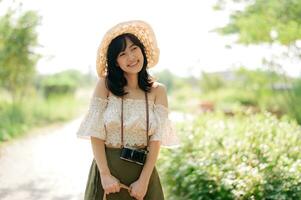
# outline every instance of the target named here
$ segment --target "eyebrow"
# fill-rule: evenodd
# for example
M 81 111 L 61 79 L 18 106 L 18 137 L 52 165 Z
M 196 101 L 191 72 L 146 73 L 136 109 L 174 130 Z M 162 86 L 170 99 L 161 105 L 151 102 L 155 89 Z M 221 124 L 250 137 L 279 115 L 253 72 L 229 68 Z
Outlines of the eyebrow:
M 130 45 L 129 49 L 130 48 L 133 46 L 137 46 L 133 43 L 134 44 Z
M 130 48 L 134 46 L 138 46 L 137 45 L 133 43 L 128 47 Z M 122 51 L 119 53 L 125 52 L 125 51 L 126 50 Z

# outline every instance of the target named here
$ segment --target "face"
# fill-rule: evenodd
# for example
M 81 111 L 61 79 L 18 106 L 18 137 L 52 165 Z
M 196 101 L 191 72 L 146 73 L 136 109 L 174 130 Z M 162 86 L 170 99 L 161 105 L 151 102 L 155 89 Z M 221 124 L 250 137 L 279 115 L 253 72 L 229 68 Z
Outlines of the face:
M 143 67 L 144 59 L 141 49 L 130 40 L 131 39 L 126 38 L 126 46 L 125 50 L 119 53 L 117 57 L 117 66 L 121 68 L 125 73 L 130 74 L 136 74 L 141 71 L 142 67 Z

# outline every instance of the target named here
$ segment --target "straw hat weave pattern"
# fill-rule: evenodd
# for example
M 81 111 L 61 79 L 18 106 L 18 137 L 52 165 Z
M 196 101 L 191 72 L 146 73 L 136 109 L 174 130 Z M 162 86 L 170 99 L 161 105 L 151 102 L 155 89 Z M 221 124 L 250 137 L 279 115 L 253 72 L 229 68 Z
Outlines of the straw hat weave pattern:
M 122 34 L 126 33 L 130 33 L 136 36 L 144 46 L 147 59 L 148 63 L 148 68 L 152 67 L 156 65 L 158 61 L 160 52 L 157 43 L 154 32 L 149 24 L 143 21 L 139 20 L 129 21 L 120 23 L 111 28 L 104 36 L 102 42 L 101 42 L 97 52 L 97 56 L 96 65 L 98 76 L 106 76 L 107 60 L 107 53 L 108 47 L 113 39 Z

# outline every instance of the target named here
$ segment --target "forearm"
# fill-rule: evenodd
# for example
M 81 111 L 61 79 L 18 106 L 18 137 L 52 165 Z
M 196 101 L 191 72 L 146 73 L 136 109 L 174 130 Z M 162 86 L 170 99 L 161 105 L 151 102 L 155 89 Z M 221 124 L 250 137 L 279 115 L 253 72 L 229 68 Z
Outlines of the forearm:
M 160 142 L 158 141 L 151 141 L 149 144 L 149 152 L 147 156 L 147 158 L 142 171 L 140 175 L 140 177 L 148 182 L 149 180 L 155 165 L 159 154 L 160 148 Z
M 110 174 L 110 171 L 108 167 L 105 151 L 105 145 L 103 140 L 93 137 L 91 137 L 91 143 L 94 156 L 94 158 L 97 164 L 100 174 Z

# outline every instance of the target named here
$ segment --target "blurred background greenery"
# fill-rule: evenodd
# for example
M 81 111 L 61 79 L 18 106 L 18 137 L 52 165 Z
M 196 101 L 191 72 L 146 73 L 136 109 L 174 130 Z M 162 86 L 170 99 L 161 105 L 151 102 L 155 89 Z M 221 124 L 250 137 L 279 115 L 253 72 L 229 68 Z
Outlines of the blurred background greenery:
M 244 45 L 255 45 L 264 44 L 281 46 L 285 49 L 284 53 L 262 61 L 262 65 L 256 70 L 251 70 L 242 66 L 236 69 L 211 73 L 204 72 L 198 77 L 180 77 L 167 70 L 151 74 L 168 87 L 171 111 L 194 116 L 192 121 L 182 121 L 177 123 L 177 132 L 181 139 L 181 146 L 176 149 L 162 149 L 158 164 L 168 199 L 301 199 L 301 132 L 300 128 L 301 120 L 301 76 L 287 76 L 281 61 L 285 59 L 301 59 L 301 0 L 257 0 L 253 1 L 243 0 L 218 0 L 214 8 L 218 12 L 236 4 L 242 5 L 243 9 L 231 11 L 229 23 L 223 27 L 217 27 L 215 31 L 223 35 L 235 35 L 237 39 L 236 43 Z M 94 75 L 81 73 L 75 70 L 68 70 L 50 75 L 41 75 L 36 72 L 35 66 L 41 55 L 32 50 L 39 45 L 37 41 L 38 35 L 36 30 L 41 20 L 36 12 L 28 11 L 16 16 L 15 10 L 8 10 L 0 19 L 0 143 L 21 136 L 35 127 L 64 122 L 81 115 L 89 100 L 89 95 L 97 80 Z
M 181 82 L 192 86 L 182 86 L 191 89 L 181 91 L 178 87 L 173 93 L 173 109 L 181 108 L 182 112 L 198 113 L 192 122 L 177 123 L 177 129 L 181 136 L 182 144 L 180 148 L 171 150 L 163 150 L 159 163 L 162 171 L 164 183 L 169 199 L 261 199 L 301 199 L 301 157 L 300 153 L 301 123 L 301 110 L 300 103 L 301 81 L 300 76 L 290 77 L 285 72 L 285 66 L 280 63 L 284 59 L 300 59 L 301 37 L 301 1 L 287 0 L 257 0 L 253 1 L 243 0 L 218 0 L 214 9 L 226 9 L 230 5 L 241 5 L 240 9 L 233 11 L 228 24 L 215 30 L 224 35 L 235 35 L 239 44 L 248 45 L 269 44 L 273 49 L 273 45 L 280 45 L 286 50 L 280 55 L 274 55 L 271 60 L 263 59 L 262 64 L 258 70 L 249 70 L 242 67 L 236 70 L 213 73 L 203 73 L 199 80 L 189 79 Z M 193 104 L 189 103 L 193 97 L 199 100 Z M 178 78 L 174 78 L 175 85 L 179 83 Z

